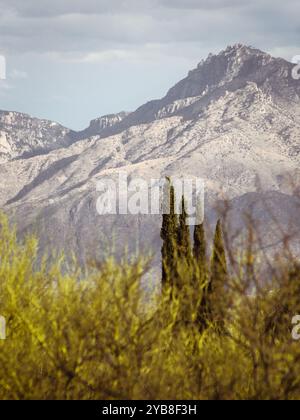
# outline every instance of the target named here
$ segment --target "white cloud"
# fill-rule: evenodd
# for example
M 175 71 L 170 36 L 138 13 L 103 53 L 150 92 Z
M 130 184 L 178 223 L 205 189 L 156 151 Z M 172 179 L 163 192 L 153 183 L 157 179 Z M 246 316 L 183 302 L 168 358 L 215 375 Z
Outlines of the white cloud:
M 224 43 L 246 42 L 269 50 L 281 46 L 297 45 L 300 33 L 298 21 L 300 6 L 299 0 L 287 0 L 283 3 L 278 0 L 255 0 L 251 2 L 244 0 L 99 0 L 54 0 L 50 1 L 30 0 L 0 0 L 0 46 L 9 54 L 19 54 L 36 52 L 40 54 L 51 53 L 58 53 L 58 56 L 82 55 L 93 60 L 97 57 L 105 60 L 112 55 L 119 59 L 121 50 L 128 51 L 128 44 L 133 48 L 149 44 L 194 43 L 205 44 L 212 49 L 224 47 Z

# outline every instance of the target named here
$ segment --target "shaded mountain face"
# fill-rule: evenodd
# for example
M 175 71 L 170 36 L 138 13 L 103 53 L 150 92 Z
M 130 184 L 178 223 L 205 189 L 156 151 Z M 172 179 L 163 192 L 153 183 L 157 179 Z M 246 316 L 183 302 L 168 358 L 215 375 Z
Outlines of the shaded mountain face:
M 13 118 L 0 123 L 0 131 L 5 132 L 13 151 L 3 155 L 0 171 L 0 200 L 2 208 L 14 217 L 19 224 L 20 232 L 34 231 L 41 236 L 41 252 L 50 247 L 74 250 L 84 260 L 99 253 L 103 245 L 110 242 L 113 235 L 117 238 L 120 252 L 128 243 L 130 249 L 135 250 L 138 243 L 141 249 L 157 251 L 160 247 L 159 228 L 160 216 L 99 216 L 96 211 L 97 192 L 96 181 L 109 177 L 117 180 L 119 171 L 126 171 L 129 178 L 140 177 L 144 179 L 185 176 L 203 178 L 206 188 L 206 218 L 213 225 L 215 217 L 215 205 L 226 196 L 232 207 L 231 218 L 236 229 L 242 232 L 243 224 L 237 214 L 251 208 L 255 197 L 267 197 L 270 208 L 283 210 L 275 212 L 286 230 L 292 217 L 294 230 L 297 226 L 296 207 L 299 180 L 300 146 L 299 142 L 300 126 L 300 83 L 291 77 L 292 64 L 249 47 L 236 45 L 204 60 L 160 100 L 149 102 L 130 114 L 123 113 L 101 117 L 93 121 L 86 130 L 77 134 L 54 124 L 13 113 Z M 262 205 L 254 208 L 256 220 L 262 219 L 264 226 L 273 226 L 272 216 Z M 273 234 L 268 235 L 262 230 L 264 245 L 269 248 L 276 247 L 279 243 Z M 293 205 L 284 205 L 289 199 Z

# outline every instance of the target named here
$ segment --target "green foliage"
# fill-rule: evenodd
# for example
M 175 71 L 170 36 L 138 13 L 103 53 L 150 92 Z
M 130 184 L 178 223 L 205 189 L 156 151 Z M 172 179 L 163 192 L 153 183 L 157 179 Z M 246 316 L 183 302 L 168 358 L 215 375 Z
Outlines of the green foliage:
M 212 325 L 200 331 L 197 324 L 197 308 L 193 298 L 201 299 L 201 289 L 186 283 L 182 292 L 169 299 L 167 286 L 164 294 L 158 291 L 149 298 L 141 286 L 141 279 L 146 271 L 148 260 L 117 263 L 112 259 L 85 270 L 85 277 L 79 269 L 62 270 L 62 259 L 51 266 L 37 263 L 38 242 L 32 237 L 22 242 L 17 241 L 15 232 L 2 216 L 0 223 L 0 313 L 7 319 L 7 339 L 0 342 L 0 399 L 7 399 L 252 399 L 300 399 L 300 344 L 292 340 L 290 333 L 292 317 L 298 309 L 300 280 L 297 269 L 286 262 L 276 269 L 278 275 L 269 275 L 267 285 L 261 284 L 253 294 L 249 294 L 248 276 L 242 268 L 233 275 L 227 270 L 223 283 L 231 302 L 225 318 L 226 334 L 218 334 Z M 267 333 L 266 321 L 279 302 L 287 308 L 286 315 L 276 322 L 279 332 Z M 190 311 L 187 318 L 182 317 L 183 309 Z M 225 296 L 221 293 L 218 300 L 223 302 Z M 241 267 L 250 261 L 240 261 Z
M 217 223 L 214 239 L 212 260 L 211 267 L 211 276 L 213 281 L 216 285 L 215 287 L 218 287 L 220 283 L 224 282 L 224 278 L 226 277 L 227 273 L 227 269 L 226 256 L 223 238 L 222 227 L 220 219 Z M 214 286 L 212 284 L 212 289 Z
M 181 200 L 181 211 L 178 221 L 175 211 L 175 192 L 170 180 L 168 179 L 167 193 L 165 197 L 165 204 L 169 204 L 170 213 L 164 214 L 162 223 L 161 236 L 163 240 L 162 253 L 162 292 L 168 290 L 170 298 L 174 300 L 179 293 L 181 300 L 180 312 L 177 322 L 188 324 L 197 322 L 199 330 L 203 332 L 207 328 L 212 325 L 220 332 L 224 332 L 224 323 L 225 311 L 222 304 L 222 309 L 218 300 L 219 293 L 225 292 L 224 284 L 227 272 L 226 265 L 226 258 L 222 235 L 221 221 L 218 221 L 215 235 L 211 271 L 210 275 L 207 270 L 205 233 L 203 225 L 195 226 L 194 233 L 194 248 L 192 253 L 190 230 L 187 219 L 186 205 L 184 195 Z
M 209 291 L 208 285 L 209 287 L 209 273 L 207 261 L 207 257 L 206 240 L 204 227 L 203 223 L 195 226 L 194 233 L 194 245 L 193 249 L 194 263 L 194 285 L 201 289 L 198 295 L 202 297 L 198 302 L 197 319 L 197 323 L 199 331 L 203 332 L 207 328 L 208 328 L 211 321 L 211 314 L 209 310 L 209 301 L 208 297 Z
M 189 227 L 187 223 L 187 215 L 185 205 L 185 200 L 183 195 L 181 205 L 181 212 L 179 216 L 179 222 L 177 232 L 177 241 L 178 257 L 181 261 L 185 261 L 188 264 L 192 263 L 191 262 L 192 257 L 191 244 L 190 231 Z
M 226 297 L 226 291 L 225 287 L 227 282 L 227 269 L 226 256 L 223 237 L 221 221 L 219 220 L 217 224 L 214 238 L 213 247 L 210 276 L 208 284 L 206 288 L 203 301 L 201 305 L 204 313 L 204 322 L 213 324 L 217 331 L 224 332 L 224 321 L 226 317 L 227 306 Z
M 297 314 L 300 314 L 300 267 L 298 262 L 291 262 L 290 266 L 286 267 L 284 271 L 281 271 L 281 285 L 277 292 L 272 294 L 270 313 L 266 318 L 265 323 L 265 330 L 266 334 L 270 335 L 273 339 L 280 338 L 284 339 L 291 334 L 291 328 L 287 328 L 292 317 Z
M 195 226 L 194 233 L 194 241 L 193 254 L 195 259 L 196 265 L 198 268 L 203 278 L 205 278 L 207 274 L 207 261 L 206 240 L 204 227 L 203 223 Z
M 171 283 L 175 281 L 176 277 L 176 266 L 175 262 L 177 254 L 177 233 L 178 219 L 175 208 L 176 203 L 175 192 L 174 188 L 171 184 L 171 180 L 167 178 L 168 183 L 167 185 L 165 197 L 165 211 L 163 215 L 163 219 L 161 231 L 161 238 L 163 242 L 161 253 L 162 255 L 162 287 L 164 288 L 168 287 Z

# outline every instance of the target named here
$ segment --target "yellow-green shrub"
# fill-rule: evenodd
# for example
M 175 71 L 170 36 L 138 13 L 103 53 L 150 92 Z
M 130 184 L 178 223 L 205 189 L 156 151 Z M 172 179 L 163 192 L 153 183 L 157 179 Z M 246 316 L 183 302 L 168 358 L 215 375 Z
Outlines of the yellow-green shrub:
M 63 270 L 61 259 L 51 266 L 45 262 L 39 265 L 37 257 L 38 243 L 34 238 L 28 238 L 22 243 L 17 241 L 15 232 L 2 216 L 0 238 L 0 313 L 7 319 L 7 339 L 0 342 L 0 399 L 286 399 L 300 398 L 300 344 L 291 340 L 290 325 L 286 325 L 287 334 L 281 334 L 275 337 L 265 331 L 265 321 L 272 308 L 272 303 L 277 292 L 272 293 L 264 289 L 249 297 L 242 286 L 243 277 L 233 279 L 227 290 L 232 304 L 225 319 L 227 334 L 216 334 L 212 328 L 200 333 L 196 322 L 180 322 L 184 301 L 189 295 L 188 291 L 170 301 L 168 293 L 147 295 L 141 286 L 141 279 L 147 266 L 147 260 L 117 263 L 113 258 L 89 268 L 85 276 L 77 269 Z

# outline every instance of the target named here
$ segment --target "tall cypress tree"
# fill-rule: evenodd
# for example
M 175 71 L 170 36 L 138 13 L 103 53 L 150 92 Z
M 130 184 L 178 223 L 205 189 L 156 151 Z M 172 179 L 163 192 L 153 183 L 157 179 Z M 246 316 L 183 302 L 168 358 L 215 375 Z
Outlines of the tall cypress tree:
M 225 248 L 223 239 L 222 226 L 221 222 L 219 219 L 217 223 L 214 239 L 213 250 L 212 260 L 211 271 L 212 282 L 216 285 L 224 284 L 224 280 L 226 280 L 227 274 L 227 268 Z
M 194 245 L 193 249 L 194 265 L 194 286 L 201 297 L 200 302 L 198 301 L 197 317 L 197 321 L 200 331 L 205 330 L 207 326 L 208 308 L 207 292 L 208 270 L 206 256 L 206 239 L 205 235 L 204 224 L 203 223 L 195 226 L 194 233 Z
M 176 199 L 175 195 L 175 191 L 170 179 L 167 177 L 167 186 L 165 195 L 164 200 L 165 211 L 163 213 L 163 218 L 161 232 L 161 238 L 163 242 L 161 253 L 162 253 L 162 287 L 164 288 L 172 285 L 173 280 L 174 282 L 175 270 L 176 251 L 177 237 L 177 230 L 178 220 L 175 209 L 175 203 Z
M 182 323 L 187 324 L 194 322 L 195 310 L 197 313 L 197 299 L 199 295 L 195 287 L 194 281 L 195 269 L 193 261 L 190 228 L 188 222 L 188 215 L 186 209 L 186 204 L 184 196 L 182 196 L 178 227 L 177 232 L 177 251 L 175 281 L 175 292 L 177 292 L 180 300 L 180 309 L 178 315 L 178 320 Z
M 203 224 L 196 225 L 194 231 L 194 243 L 193 254 L 195 262 L 195 264 L 198 269 L 200 276 L 204 278 L 206 275 L 207 271 L 206 250 L 206 239 L 205 235 L 204 224 L 202 223 Z
M 198 322 L 200 330 L 205 330 L 209 325 L 214 325 L 215 329 L 220 333 L 224 331 L 224 322 L 226 306 L 225 299 L 225 295 L 226 291 L 225 288 L 227 277 L 227 268 L 225 248 L 223 239 L 222 226 L 220 219 L 217 224 L 214 239 L 210 274 L 207 285 L 205 288 L 199 311 Z
M 190 265 L 192 253 L 191 250 L 191 246 L 190 231 L 189 226 L 187 223 L 187 218 L 188 216 L 186 211 L 185 200 L 184 196 L 182 196 L 181 208 L 181 212 L 179 218 L 179 222 L 177 234 L 178 259 Z
M 227 280 L 227 268 L 226 255 L 223 237 L 222 224 L 220 220 L 218 220 L 215 233 L 214 239 L 211 269 L 211 277 L 209 285 L 210 303 L 210 313 L 212 317 L 211 321 L 219 332 L 224 331 L 225 313 L 226 308 L 225 297 L 226 292 L 225 287 Z

